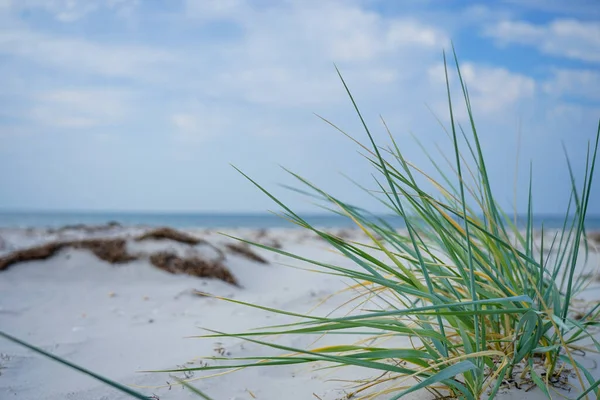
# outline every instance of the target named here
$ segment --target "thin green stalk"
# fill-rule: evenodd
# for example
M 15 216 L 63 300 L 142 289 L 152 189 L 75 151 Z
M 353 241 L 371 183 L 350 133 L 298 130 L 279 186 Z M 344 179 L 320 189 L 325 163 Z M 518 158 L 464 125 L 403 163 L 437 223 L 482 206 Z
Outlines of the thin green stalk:
M 10 341 L 26 348 L 57 362 L 91 377 L 132 397 L 143 400 L 148 400 L 148 396 L 146 396 L 123 385 L 77 365 L 60 357 L 54 355 L 26 342 L 4 332 L 0 331 L 0 336 Z

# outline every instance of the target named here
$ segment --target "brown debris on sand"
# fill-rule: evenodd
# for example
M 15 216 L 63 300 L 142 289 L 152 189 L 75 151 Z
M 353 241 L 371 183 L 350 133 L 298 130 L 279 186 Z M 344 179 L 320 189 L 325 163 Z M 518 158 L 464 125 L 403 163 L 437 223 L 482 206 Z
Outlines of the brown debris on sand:
M 587 235 L 588 240 L 600 245 L 600 231 L 596 231 L 592 232 L 588 232 Z
M 228 269 L 220 261 L 208 261 L 196 257 L 188 258 L 182 258 L 173 253 L 165 252 L 154 253 L 150 258 L 150 262 L 158 268 L 173 274 L 183 273 L 194 276 L 219 279 L 239 287 L 238 282 Z
M 116 238 L 114 239 L 92 239 L 68 242 L 65 245 L 78 249 L 85 249 L 89 250 L 100 259 L 108 262 L 112 264 L 126 263 L 137 259 L 137 257 L 130 254 L 127 251 L 126 241 L 123 239 Z
M 257 232 L 257 233 L 255 237 L 255 242 L 265 246 L 277 249 L 281 249 L 282 245 L 280 241 L 276 238 L 270 237 L 268 232 L 266 229 L 262 229 Z
M 340 229 L 337 233 L 337 235 L 336 236 L 344 240 L 350 239 L 354 236 L 354 232 L 350 229 Z
M 55 255 L 58 251 L 66 248 L 83 249 L 91 251 L 98 258 L 111 264 L 122 264 L 139 259 L 144 256 L 127 253 L 127 240 L 123 238 L 105 238 L 101 239 L 90 239 L 52 242 L 30 248 L 15 251 L 0 258 L 0 271 L 6 270 L 12 265 L 22 262 L 47 259 Z M 156 267 L 171 273 L 182 273 L 198 277 L 219 279 L 234 285 L 239 286 L 236 279 L 223 263 L 225 257 L 222 251 L 211 245 L 220 252 L 218 258 L 214 260 L 203 259 L 196 256 L 184 258 L 168 252 L 158 252 L 150 255 L 149 260 Z M 162 230 L 167 236 L 171 233 L 167 230 Z M 204 242 L 198 239 L 198 243 Z
M 22 250 L 18 250 L 0 258 L 0 271 L 8 269 L 12 265 L 22 262 L 48 259 L 55 255 L 58 251 L 66 248 L 83 249 L 91 251 L 98 258 L 112 264 L 121 264 L 139 259 L 141 256 L 128 253 L 126 240 L 122 238 L 108 238 L 104 239 L 90 239 L 70 241 L 60 241 L 48 243 Z M 158 252 L 149 256 L 150 262 L 156 267 L 171 273 L 182 273 L 198 277 L 220 279 L 234 285 L 239 286 L 236 279 L 223 263 L 224 255 L 215 260 L 206 260 L 195 256 L 184 258 L 168 252 Z
M 590 251 L 594 252 L 595 253 L 600 253 L 600 231 L 593 231 L 591 232 L 586 232 L 584 239 L 589 246 Z M 600 281 L 600 276 L 596 279 Z
M 266 245 L 264 246 L 270 247 L 276 249 L 282 249 L 282 247 L 283 247 L 281 243 L 278 239 L 272 238 L 273 239 L 268 239 L 263 241 L 261 244 Z
M 163 239 L 171 240 L 191 245 L 196 245 L 201 243 L 205 243 L 205 241 L 185 233 L 166 227 L 158 228 L 143 234 L 134 239 L 137 241 L 141 241 L 149 239 L 160 240 L 165 240 Z
M 115 221 L 111 221 L 103 225 L 89 225 L 83 224 L 65 225 L 61 227 L 56 229 L 52 228 L 48 230 L 48 233 L 61 233 L 67 231 L 82 231 L 86 233 L 93 233 L 100 232 L 108 230 L 115 228 L 121 227 L 121 224 Z
M 137 259 L 136 257 L 129 254 L 126 249 L 126 241 L 123 239 L 88 239 L 86 240 L 62 241 L 49 243 L 22 250 L 18 250 L 0 258 L 0 271 L 4 270 L 14 264 L 27 261 L 42 260 L 52 257 L 55 253 L 64 248 L 86 249 L 91 251 L 97 257 L 112 264 L 125 263 Z
M 240 243 L 226 243 L 225 246 L 227 250 L 231 253 L 244 257 L 252 261 L 264 264 L 268 264 L 268 261 L 259 255 L 252 251 L 248 245 Z
M 64 243 L 59 242 L 55 242 L 31 248 L 15 251 L 3 257 L 0 257 L 0 271 L 7 269 L 14 264 L 27 261 L 42 260 L 52 257 L 55 253 L 64 247 Z

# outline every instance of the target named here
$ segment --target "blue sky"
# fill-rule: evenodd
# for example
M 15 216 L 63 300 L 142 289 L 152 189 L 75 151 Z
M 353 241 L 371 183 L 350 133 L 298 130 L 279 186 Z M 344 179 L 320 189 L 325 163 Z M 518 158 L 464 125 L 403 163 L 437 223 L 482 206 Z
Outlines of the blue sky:
M 471 94 L 474 111 L 496 196 L 508 210 L 512 205 L 516 175 L 518 207 L 524 209 L 530 160 L 533 164 L 535 212 L 562 213 L 568 199 L 569 183 L 561 142 L 566 145 L 578 176 L 582 176 L 588 139 L 594 138 L 600 114 L 600 6 L 596 0 L 520 0 L 486 1 L 428 0 L 387 1 L 373 0 L 187 0 L 0 0 L 0 209 L 43 210 L 94 210 L 262 212 L 274 205 L 229 165 L 234 164 L 279 195 L 297 210 L 314 210 L 308 200 L 277 187 L 291 180 L 279 167 L 284 165 L 349 202 L 372 205 L 342 174 L 373 188 L 372 171 L 352 143 L 316 117 L 314 112 L 327 118 L 358 138 L 366 139 L 332 64 L 341 69 L 376 136 L 385 142 L 385 132 L 378 118 L 382 114 L 411 163 L 421 166 L 429 164 L 410 134 L 417 136 L 442 161 L 436 150 L 449 151 L 447 138 L 430 110 L 448 124 L 441 52 L 455 44 Z M 592 192 L 590 213 L 600 213 L 600 189 Z M 515 174 L 518 147 L 520 171 Z M 519 125 L 522 140 L 516 145 Z

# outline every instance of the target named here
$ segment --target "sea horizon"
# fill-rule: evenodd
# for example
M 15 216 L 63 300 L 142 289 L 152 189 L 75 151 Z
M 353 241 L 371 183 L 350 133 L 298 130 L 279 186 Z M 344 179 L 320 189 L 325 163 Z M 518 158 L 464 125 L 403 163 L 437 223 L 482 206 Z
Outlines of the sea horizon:
M 58 228 L 66 226 L 83 225 L 102 225 L 110 223 L 117 223 L 124 226 L 168 226 L 178 228 L 292 228 L 297 226 L 281 216 L 267 212 L 205 212 L 175 211 L 171 212 L 149 211 L 66 211 L 54 211 L 0 210 L 0 228 Z M 354 222 L 349 218 L 331 213 L 305 212 L 297 213 L 312 225 L 323 227 L 344 228 L 355 226 Z M 533 225 L 538 228 L 543 224 L 546 229 L 558 229 L 562 227 L 564 222 L 564 215 L 556 214 L 540 214 L 533 215 Z M 392 226 L 400 228 L 405 227 L 404 220 L 395 214 L 372 214 L 376 218 L 382 218 Z M 586 229 L 600 230 L 600 215 L 587 215 L 586 220 Z M 521 228 L 527 224 L 527 216 L 523 214 L 517 214 L 517 223 Z

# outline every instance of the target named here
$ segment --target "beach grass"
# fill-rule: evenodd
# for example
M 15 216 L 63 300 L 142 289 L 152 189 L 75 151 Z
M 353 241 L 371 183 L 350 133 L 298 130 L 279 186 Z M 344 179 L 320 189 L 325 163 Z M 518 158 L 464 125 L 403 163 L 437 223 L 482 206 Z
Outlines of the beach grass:
M 212 332 L 202 337 L 236 338 L 279 351 L 279 356 L 231 357 L 211 357 L 216 363 L 208 366 L 159 371 L 164 372 L 207 371 L 317 363 L 334 367 L 361 367 L 372 379 L 357 381 L 350 397 L 365 399 L 380 398 L 397 399 L 423 388 L 439 398 L 445 396 L 473 400 L 497 395 L 504 382 L 518 375 L 535 385 L 549 398 L 554 390 L 555 377 L 569 368 L 580 391 L 575 398 L 598 398 L 599 382 L 578 362 L 574 353 L 589 345 L 600 352 L 600 345 L 594 337 L 593 328 L 598 325 L 600 305 L 575 314 L 572 309 L 573 300 L 586 284 L 576 267 L 587 251 L 585 222 L 600 135 L 600 125 L 594 144 L 588 147 L 588 157 L 583 181 L 578 183 L 568 162 L 572 185 L 571 198 L 562 229 L 554 232 L 547 241 L 543 227 L 539 241 L 534 233 L 531 185 L 525 226 L 522 230 L 499 206 L 494 196 L 474 119 L 467 87 L 455 53 L 454 61 L 468 120 L 465 128 L 456 121 L 447 62 L 444 55 L 450 127 L 447 131 L 453 145 L 453 168 L 445 166 L 429 158 L 441 178 L 434 178 L 406 159 L 391 133 L 389 146 L 380 146 L 375 140 L 341 74 L 339 75 L 368 139 L 366 145 L 353 138 L 377 174 L 377 190 L 368 191 L 392 213 L 403 218 L 407 229 L 399 232 L 384 219 L 329 194 L 298 175 L 290 172 L 312 195 L 325 202 L 330 211 L 347 217 L 369 238 L 369 243 L 359 243 L 313 226 L 250 177 L 243 174 L 281 208 L 283 217 L 316 234 L 358 268 L 332 264 L 256 243 L 249 243 L 316 266 L 323 272 L 353 281 L 355 309 L 361 311 L 337 317 L 295 313 L 229 299 L 223 300 L 297 318 L 299 322 L 241 333 Z M 338 344 L 305 348 L 285 346 L 263 337 L 274 335 L 331 335 L 335 333 Z M 136 398 L 147 398 L 139 393 L 1 332 L 1 336 L 99 380 Z M 379 309 L 360 309 L 372 300 L 381 305 Z M 363 335 L 362 340 L 345 342 L 343 338 Z M 397 346 L 389 339 L 398 339 L 405 346 Z M 199 397 L 209 398 L 197 389 Z
M 69 361 L 63 358 L 46 351 L 41 348 L 30 343 L 22 340 L 7 333 L 0 330 L 0 337 L 11 342 L 19 345 L 56 362 L 99 381 L 113 388 L 118 391 L 126 394 L 133 398 L 144 400 L 148 400 L 149 397 L 133 389 L 104 376 Z
M 577 398 L 598 397 L 598 383 L 576 359 L 574 353 L 589 344 L 597 352 L 600 347 L 591 330 L 598 324 L 600 308 L 596 306 L 576 315 L 572 310 L 573 299 L 585 287 L 585 278 L 575 270 L 580 257 L 587 257 L 585 222 L 600 135 L 600 125 L 593 145 L 589 145 L 585 174 L 579 187 L 567 157 L 572 186 L 570 199 L 562 230 L 554 231 L 549 240 L 542 226 L 538 241 L 533 226 L 533 204 L 530 181 L 528 210 L 523 230 L 499 206 L 493 194 L 467 87 L 454 52 L 457 78 L 468 117 L 465 128 L 456 121 L 446 55 L 444 60 L 450 127 L 447 131 L 452 141 L 453 166 L 449 168 L 429 157 L 440 177 L 436 179 L 408 161 L 390 132 L 390 146 L 380 146 L 375 140 L 342 76 L 338 73 L 368 139 L 366 145 L 351 137 L 329 121 L 325 121 L 355 141 L 376 173 L 377 190 L 369 192 L 392 213 L 403 218 L 406 228 L 402 233 L 380 218 L 329 194 L 295 173 L 289 172 L 313 196 L 325 202 L 330 211 L 347 217 L 370 239 L 367 244 L 345 239 L 311 225 L 253 179 L 242 173 L 281 208 L 283 217 L 316 234 L 359 268 L 351 268 L 331 264 L 255 243 L 248 243 L 318 266 L 322 271 L 354 281 L 356 308 L 376 298 L 383 307 L 338 317 L 299 314 L 234 300 L 227 301 L 299 318 L 297 323 L 237 334 L 214 332 L 203 337 L 241 339 L 285 353 L 274 357 L 214 358 L 219 364 L 190 370 L 220 370 L 313 363 L 343 367 L 356 366 L 377 377 L 357 383 L 350 397 L 398 399 L 417 390 L 426 389 L 438 397 L 448 396 L 467 399 L 493 398 L 507 380 L 520 379 L 538 387 L 547 397 L 551 396 L 557 376 L 568 369 L 580 390 Z M 315 348 L 297 348 L 280 345 L 263 337 L 270 335 L 331 335 L 335 333 L 340 344 Z M 362 341 L 344 342 L 342 333 L 357 335 L 357 331 L 364 331 Z M 406 346 L 390 347 L 389 338 L 403 338 Z

